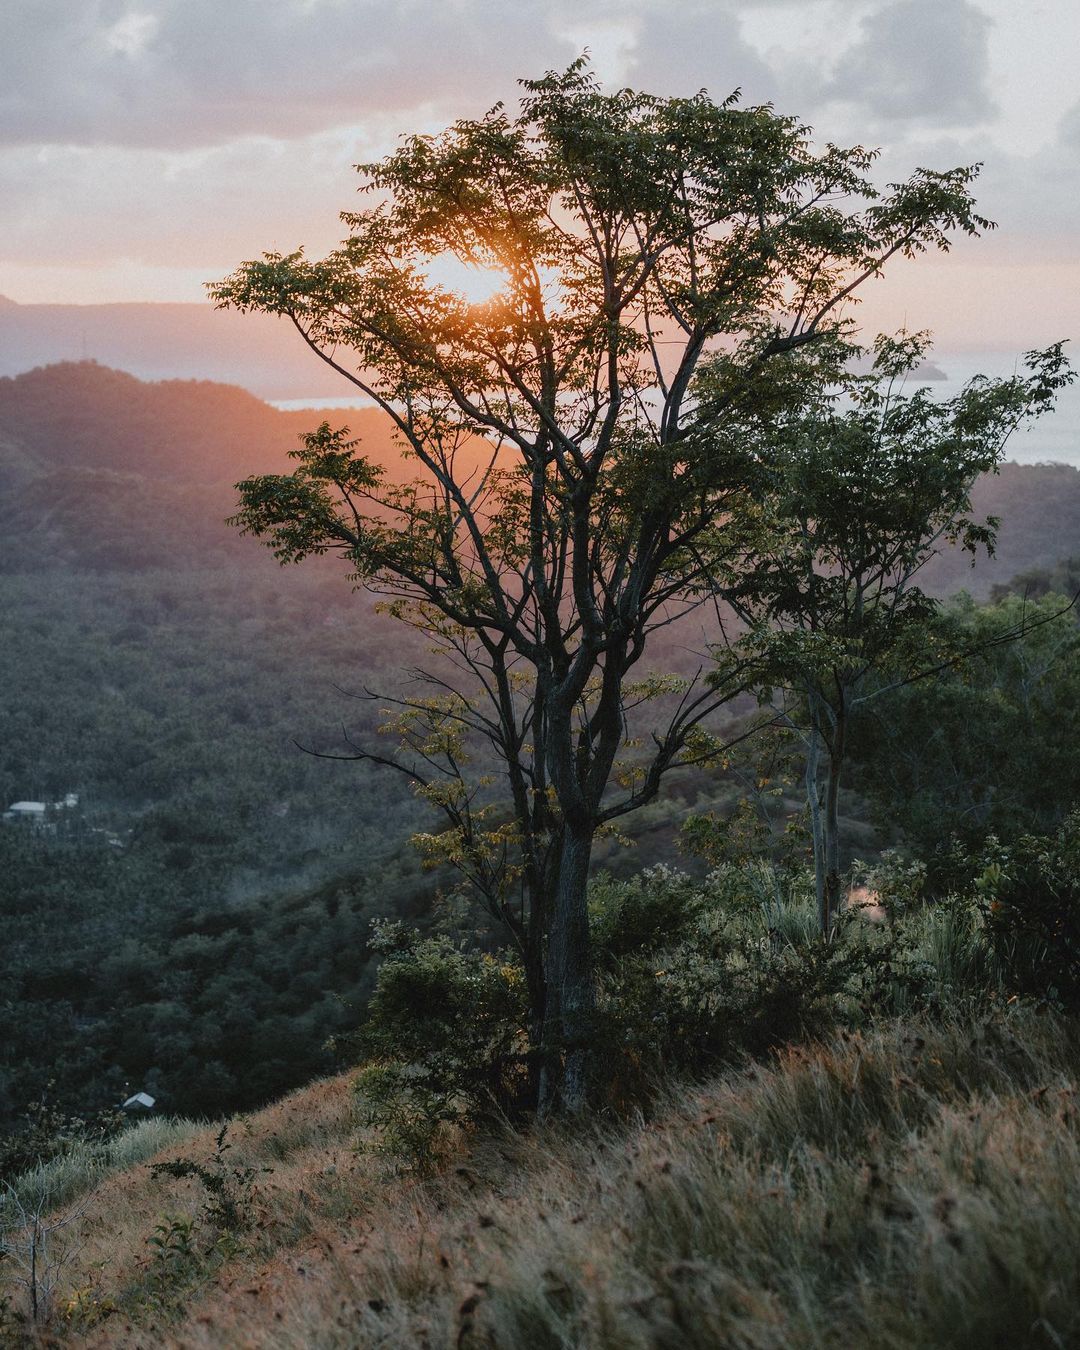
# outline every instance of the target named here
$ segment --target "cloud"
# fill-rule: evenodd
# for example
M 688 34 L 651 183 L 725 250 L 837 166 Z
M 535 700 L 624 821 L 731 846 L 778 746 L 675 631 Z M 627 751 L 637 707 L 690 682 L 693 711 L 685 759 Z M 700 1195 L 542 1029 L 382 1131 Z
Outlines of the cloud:
M 0 47 L 0 140 L 12 144 L 117 145 L 169 148 L 215 145 L 249 133 L 291 138 L 358 121 L 371 112 L 445 104 L 457 112 L 512 91 L 514 76 L 565 66 L 578 53 L 556 30 L 557 10 L 543 0 L 520 0 L 511 6 L 496 0 L 289 0 L 79 0 L 8 0 L 4 42 Z
M 680 6 L 676 19 L 669 8 L 647 10 L 637 24 L 627 81 L 659 94 L 686 95 L 705 87 L 718 102 L 737 88 L 742 88 L 745 102 L 766 102 L 776 94 L 776 80 L 769 66 L 745 40 L 738 17 L 728 10 L 718 10 L 715 4 L 702 3 Z M 758 0 L 775 6 L 779 0 Z
M 175 268 L 203 268 L 204 279 L 266 249 L 288 250 L 303 243 L 315 254 L 333 248 L 346 232 L 336 216 L 341 209 L 355 209 L 360 179 L 351 166 L 379 149 L 355 134 L 344 131 L 288 141 L 252 138 L 213 148 L 175 151 L 121 147 L 18 147 L 0 156 L 0 264 L 93 268 L 123 259 L 137 266 L 155 263 Z
M 1067 153 L 1075 154 L 1080 153 L 1080 103 L 1076 103 L 1065 113 L 1060 121 L 1058 135 L 1061 148 Z
M 860 39 L 842 54 L 822 92 L 826 98 L 854 103 L 879 119 L 961 127 L 982 123 L 994 116 L 995 104 L 990 92 L 989 38 L 993 20 L 968 0 L 893 0 L 863 17 Z

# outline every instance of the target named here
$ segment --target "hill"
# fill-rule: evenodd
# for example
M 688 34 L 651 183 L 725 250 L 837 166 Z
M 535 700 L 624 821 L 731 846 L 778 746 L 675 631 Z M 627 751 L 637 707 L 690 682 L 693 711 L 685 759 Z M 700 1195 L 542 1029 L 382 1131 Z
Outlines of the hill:
M 323 1081 L 227 1129 L 225 1155 L 216 1129 L 150 1120 L 106 1150 L 79 1153 L 19 1182 L 16 1193 L 31 1212 L 47 1190 L 46 1214 L 71 1222 L 52 1236 L 54 1260 L 63 1242 L 68 1258 L 54 1289 L 48 1344 L 93 1347 L 233 1347 L 482 1346 L 497 1350 L 569 1345 L 594 1350 L 718 1347 L 1050 1347 L 1080 1339 L 1080 1149 L 1072 1104 L 1080 1081 L 1075 1027 L 1021 1012 L 977 1022 L 893 1024 L 840 1040 L 796 1048 L 695 1086 L 673 1083 L 650 1120 L 564 1131 L 462 1135 L 433 1179 L 394 1176 L 358 1146 L 365 1138 L 348 1077 Z M 27 1298 L 14 1280 L 27 1259 L 16 1230 L 0 1284 L 11 1297 L 9 1326 Z M 185 1180 L 145 1166 L 179 1159 L 199 1170 Z M 209 1189 L 198 1173 L 225 1177 L 226 1191 Z
M 235 482 L 252 473 L 289 471 L 288 453 L 326 416 L 337 426 L 348 425 L 366 453 L 392 477 L 404 473 L 391 421 L 377 408 L 349 408 L 324 414 L 310 410 L 284 413 L 237 387 L 203 380 L 148 381 L 87 361 L 56 364 L 0 381 L 0 572 L 60 566 L 127 571 L 166 565 L 205 565 L 212 557 L 255 568 L 261 551 L 224 523 L 236 507 Z
M 90 568 L 151 566 L 186 543 L 190 556 L 253 554 L 222 521 L 235 507 L 234 483 L 246 474 L 288 470 L 287 454 L 324 414 L 311 411 L 281 412 L 241 388 L 205 380 L 146 381 L 90 361 L 60 363 L 0 381 L 0 571 L 63 564 Z M 997 475 L 984 475 L 975 486 L 972 503 L 977 516 L 994 515 L 1002 520 L 996 556 L 972 561 L 958 550 L 946 549 L 925 568 L 924 585 L 941 597 L 965 588 L 980 599 L 1021 571 L 1051 566 L 1080 550 L 1080 470 L 1063 464 L 1025 465 L 1006 463 Z M 400 452 L 387 417 L 374 408 L 354 408 L 325 414 L 335 425 L 348 424 L 368 454 L 394 475 L 402 474 Z
M 150 381 L 178 377 L 234 383 L 268 399 L 341 396 L 341 380 L 300 343 L 291 324 L 267 316 L 215 310 L 209 303 L 130 303 L 91 305 L 36 304 L 20 305 L 0 296 L 0 375 L 17 375 L 34 366 L 92 358 Z
M 406 785 L 371 790 L 371 777 L 356 766 L 317 761 L 297 746 L 340 749 L 343 725 L 370 736 L 379 711 L 342 691 L 394 687 L 414 648 L 407 633 L 357 599 L 338 567 L 281 570 L 267 552 L 226 526 L 240 473 L 280 467 L 311 416 L 281 413 L 237 388 L 188 380 L 147 383 L 91 363 L 74 362 L 0 382 L 0 809 L 19 799 L 57 801 L 74 792 L 80 805 L 39 834 L 0 824 L 0 1129 L 55 1077 L 54 1098 L 70 1108 L 94 1109 L 133 1081 L 153 1080 L 174 1109 L 222 1110 L 259 1104 L 331 1065 L 322 1047 L 367 989 L 367 929 L 374 914 L 423 910 L 434 889 L 403 843 L 421 815 Z M 355 419 L 388 458 L 393 451 L 384 420 L 362 409 Z
M 979 600 L 988 599 L 994 586 L 1004 584 L 1019 573 L 1034 568 L 1052 568 L 1063 559 L 1080 552 L 1080 469 L 1064 464 L 1021 465 L 1007 461 L 996 475 L 983 475 L 975 484 L 972 494 L 973 513 L 977 519 L 995 515 L 1001 522 L 994 557 L 980 557 L 973 566 L 970 558 L 957 549 L 945 549 L 925 569 L 924 584 L 937 596 L 946 596 L 964 588 Z
M 420 643 L 354 592 L 335 561 L 282 570 L 264 549 L 225 526 L 241 473 L 287 466 L 286 453 L 318 415 L 280 413 L 242 390 L 195 380 L 148 383 L 88 362 L 55 366 L 0 383 L 0 803 L 81 795 L 70 834 L 33 840 L 0 827 L 1 921 L 0 1078 L 0 1128 L 44 1087 L 43 1042 L 64 1104 L 86 1110 L 114 1098 L 125 1082 L 151 1082 L 169 1109 L 219 1111 L 256 1105 L 328 1066 L 322 1043 L 352 1017 L 368 986 L 367 922 L 377 912 L 423 912 L 436 888 L 432 877 L 420 877 L 405 839 L 432 819 L 403 782 L 302 754 L 298 744 L 340 753 L 343 725 L 354 738 L 371 739 L 380 707 L 342 691 L 399 689 L 403 669 L 425 657 Z M 985 595 L 997 576 L 1080 551 L 1080 474 L 1070 468 L 1010 466 L 978 486 L 981 508 L 1004 515 L 999 563 L 938 574 L 937 590 L 965 584 Z M 634 851 L 605 840 L 597 862 L 621 873 L 676 856 L 679 829 L 689 811 L 709 811 L 735 793 L 734 785 L 690 774 L 633 821 Z M 401 469 L 385 418 L 363 409 L 340 414 L 392 471 Z M 696 660 L 704 639 L 693 621 L 667 630 L 654 663 Z M 223 1020 L 214 1010 L 234 1001 L 258 1013 Z

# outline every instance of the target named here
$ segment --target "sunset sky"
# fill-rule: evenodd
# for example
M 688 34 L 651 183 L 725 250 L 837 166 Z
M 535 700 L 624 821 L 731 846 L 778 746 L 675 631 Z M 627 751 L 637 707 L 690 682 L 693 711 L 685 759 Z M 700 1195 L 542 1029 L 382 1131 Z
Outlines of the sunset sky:
M 740 85 L 747 101 L 769 101 L 811 123 L 821 138 L 881 145 L 883 182 L 921 163 L 936 168 L 983 159 L 979 206 L 1001 226 L 991 238 L 958 246 L 950 260 L 904 265 L 863 306 L 866 323 L 933 327 L 943 348 L 1011 352 L 1080 332 L 1080 233 L 1076 226 L 1080 164 L 1080 4 L 1072 0 L 712 0 L 675 5 L 664 0 L 257 0 L 5 0 L 0 18 L 0 293 L 21 302 L 203 299 L 202 284 L 266 248 L 329 249 L 340 236 L 335 212 L 354 205 L 355 162 L 387 151 L 399 132 L 430 129 L 516 94 L 515 78 L 563 66 L 587 46 L 602 78 L 674 94 L 706 87 L 718 98 Z

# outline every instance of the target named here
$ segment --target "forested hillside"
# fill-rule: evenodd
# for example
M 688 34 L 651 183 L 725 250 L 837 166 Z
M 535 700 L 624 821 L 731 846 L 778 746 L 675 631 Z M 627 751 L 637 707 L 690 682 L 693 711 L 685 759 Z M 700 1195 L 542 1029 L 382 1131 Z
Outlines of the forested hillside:
M 166 1109 L 212 1112 L 256 1104 L 329 1066 L 325 1037 L 354 1025 L 370 979 L 367 944 L 370 919 L 381 914 L 424 915 L 439 883 L 423 871 L 406 838 L 433 820 L 402 779 L 306 755 L 296 744 L 340 752 L 342 722 L 357 736 L 373 733 L 380 706 L 348 697 L 367 686 L 391 693 L 424 649 L 331 566 L 281 570 L 263 548 L 223 524 L 235 505 L 234 480 L 255 468 L 275 469 L 318 414 L 282 414 L 237 389 L 192 381 L 149 385 L 89 362 L 0 381 L 0 735 L 0 805 L 79 793 L 80 805 L 48 836 L 0 827 L 3 920 L 0 1115 L 9 1120 L 54 1077 L 53 1095 L 74 1110 L 106 1105 L 128 1084 L 149 1087 Z M 961 557 L 935 564 L 938 589 L 960 583 L 984 594 L 999 575 L 1065 556 L 1080 538 L 1080 474 L 1073 469 L 1008 467 L 976 489 L 980 506 L 1004 516 L 999 561 L 969 570 Z M 710 816 L 726 813 L 756 775 L 735 765 L 728 781 L 689 772 L 635 822 L 636 849 L 605 842 L 598 859 L 624 874 L 661 859 L 702 868 L 679 844 L 680 828 L 696 812 L 698 841 L 710 857 Z M 696 619 L 657 649 L 659 667 L 698 658 L 706 634 Z M 394 448 L 381 417 L 363 410 L 339 415 L 391 464 Z M 779 827 L 798 807 L 796 787 L 771 805 Z M 873 853 L 872 835 L 849 819 L 851 846 Z M 996 773 L 1015 776 L 999 738 Z M 916 700 L 907 725 L 922 726 Z
M 0 948 L 0 1117 L 7 1121 L 52 1080 L 51 1096 L 66 1107 L 90 1110 L 116 1100 L 126 1081 L 178 1106 L 206 1112 L 264 1100 L 331 1063 L 322 1047 L 330 1032 L 352 1024 L 368 978 L 366 947 L 370 919 L 386 910 L 417 915 L 429 905 L 433 886 L 403 842 L 422 816 L 404 783 L 373 783 L 370 771 L 314 758 L 297 747 L 342 750 L 342 727 L 371 732 L 379 710 L 349 694 L 395 687 L 416 646 L 336 573 L 281 571 L 269 555 L 225 525 L 240 473 L 281 463 L 310 418 L 282 414 L 237 389 L 188 381 L 149 385 L 84 362 L 0 382 L 0 738 L 0 802 L 80 798 L 49 834 L 0 825 L 0 891 L 4 940 Z

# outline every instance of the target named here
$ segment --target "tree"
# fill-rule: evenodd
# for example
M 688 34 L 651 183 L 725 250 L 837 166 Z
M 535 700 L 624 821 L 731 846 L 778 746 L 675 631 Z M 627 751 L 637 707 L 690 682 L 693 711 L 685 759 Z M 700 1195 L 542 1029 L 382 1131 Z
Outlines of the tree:
M 994 605 L 978 606 L 967 595 L 954 598 L 932 621 L 931 645 L 947 651 L 974 650 L 973 657 L 895 693 L 870 709 L 855 731 L 850 750 L 854 783 L 878 815 L 903 830 L 905 840 L 925 858 L 946 861 L 951 840 L 975 848 L 990 832 L 1008 846 L 1019 834 L 1049 834 L 1080 801 L 1080 768 L 1074 748 L 1080 739 L 1080 632 L 1074 612 L 1065 614 L 1069 594 L 1044 585 L 1039 599 L 1007 593 Z M 1021 628 L 1029 630 L 1024 641 L 999 644 L 993 639 Z M 1080 590 L 1080 578 L 1073 573 L 1071 594 Z
M 1074 378 L 1059 344 L 1027 355 L 1026 375 L 1000 380 L 975 377 L 951 400 L 935 400 L 926 386 L 907 393 L 905 383 L 927 355 L 927 336 L 905 335 L 877 340 L 871 352 L 844 338 L 787 358 L 782 400 L 747 427 L 747 436 L 761 439 L 768 484 L 758 497 L 742 497 L 727 528 L 744 533 L 743 553 L 730 556 L 723 593 L 748 627 L 721 660 L 719 683 L 728 678 L 729 663 L 757 662 L 759 698 L 785 724 L 799 729 L 805 738 L 805 774 L 821 932 L 829 934 L 841 895 L 839 795 L 854 720 L 884 696 L 930 677 L 981 651 L 1015 640 L 1058 614 L 1021 615 L 979 641 L 948 643 L 945 627 L 929 625 L 939 606 L 918 585 L 920 570 L 944 546 L 993 550 L 997 519 L 973 520 L 969 493 L 977 476 L 997 469 L 1008 436 L 1022 421 L 1050 410 L 1057 391 Z M 715 377 L 723 384 L 730 378 L 722 364 Z
M 335 549 L 358 580 L 443 649 L 449 664 L 420 675 L 427 690 L 394 702 L 401 753 L 350 752 L 403 770 L 447 817 L 449 829 L 429 842 L 464 872 L 519 945 L 526 971 L 543 1102 L 580 1105 L 593 999 L 585 889 L 595 831 L 651 799 L 674 764 L 703 764 L 720 749 L 705 723 L 743 682 L 736 666 L 725 683 L 630 678 L 654 633 L 705 599 L 729 540 L 718 524 L 756 483 L 762 467 L 740 438 L 741 410 L 770 400 L 770 370 L 781 357 L 843 327 L 845 302 L 892 257 L 946 247 L 949 230 L 980 231 L 969 190 L 977 170 L 920 171 L 880 196 L 868 178 L 874 154 L 861 148 L 813 150 L 806 127 L 766 106 L 600 90 L 584 63 L 527 83 L 516 116 L 500 106 L 437 137 L 411 136 L 389 157 L 363 168 L 373 205 L 342 217 L 351 235 L 324 260 L 268 253 L 210 289 L 217 304 L 287 316 L 312 350 L 387 413 L 415 475 L 395 482 L 340 430 L 325 424 L 306 438 L 294 473 L 246 480 L 236 521 L 290 563 Z M 431 265 L 446 258 L 499 274 L 501 292 L 482 305 L 437 282 Z M 640 704 L 658 697 L 668 705 L 645 750 L 619 762 Z M 729 352 L 725 387 L 696 382 L 703 359 L 720 344 Z M 497 759 L 497 781 L 466 766 L 477 740 Z

